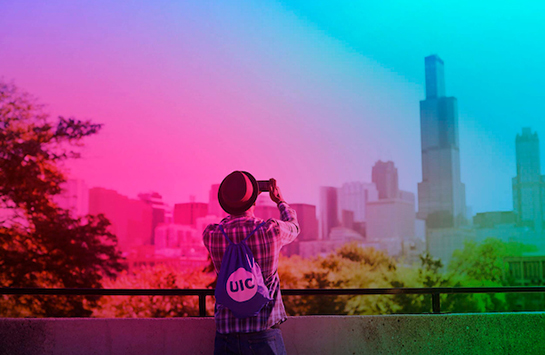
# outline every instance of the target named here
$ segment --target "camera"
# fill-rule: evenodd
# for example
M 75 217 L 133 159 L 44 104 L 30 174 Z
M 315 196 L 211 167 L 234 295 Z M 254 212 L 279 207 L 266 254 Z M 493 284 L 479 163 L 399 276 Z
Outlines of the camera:
M 269 192 L 270 190 L 270 180 L 260 180 L 262 181 L 257 181 L 259 190 L 259 192 Z

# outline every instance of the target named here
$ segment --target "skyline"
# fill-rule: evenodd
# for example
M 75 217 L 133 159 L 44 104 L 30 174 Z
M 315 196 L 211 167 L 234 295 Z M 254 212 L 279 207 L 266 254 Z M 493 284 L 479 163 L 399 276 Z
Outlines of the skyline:
M 338 186 L 351 181 L 370 182 L 374 161 L 393 161 L 398 169 L 400 188 L 415 193 L 421 170 L 418 102 L 426 97 L 423 57 L 436 53 L 445 61 L 446 93 L 459 99 L 461 174 L 466 187 L 467 203 L 476 212 L 513 209 L 511 180 L 515 175 L 515 136 L 527 125 L 539 134 L 545 132 L 539 107 L 543 72 L 539 70 L 544 51 L 535 40 L 544 30 L 539 26 L 543 3 L 511 8 L 505 4 L 472 8 L 465 2 L 437 4 L 389 2 L 373 5 L 362 5 L 292 2 L 263 2 L 220 4 L 205 3 L 117 5 L 107 3 L 70 5 L 67 1 L 40 2 L 5 2 L 0 5 L 0 43 L 5 50 L 0 59 L 0 75 L 35 96 L 54 113 L 106 124 L 97 137 L 87 140 L 82 160 L 70 164 L 75 176 L 84 179 L 88 185 L 113 189 L 133 198 L 140 192 L 157 191 L 172 203 L 188 201 L 190 195 L 207 202 L 209 188 L 235 169 L 249 170 L 257 179 L 276 178 L 289 202 L 318 204 L 318 186 Z M 272 122 L 283 132 L 268 136 L 265 129 Z M 405 19 L 406 10 L 415 16 Z

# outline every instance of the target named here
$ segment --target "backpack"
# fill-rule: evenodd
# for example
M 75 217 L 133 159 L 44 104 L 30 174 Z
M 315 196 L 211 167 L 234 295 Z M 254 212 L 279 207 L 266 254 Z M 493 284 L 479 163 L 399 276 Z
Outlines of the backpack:
M 264 282 L 262 272 L 260 267 L 254 259 L 253 254 L 245 241 L 266 223 L 263 222 L 238 244 L 234 244 L 229 238 L 220 223 L 219 228 L 229 243 L 223 257 L 218 275 L 217 283 L 215 291 L 216 303 L 224 306 L 231 310 L 234 316 L 238 318 L 244 318 L 256 316 L 261 309 L 271 300 L 268 289 Z

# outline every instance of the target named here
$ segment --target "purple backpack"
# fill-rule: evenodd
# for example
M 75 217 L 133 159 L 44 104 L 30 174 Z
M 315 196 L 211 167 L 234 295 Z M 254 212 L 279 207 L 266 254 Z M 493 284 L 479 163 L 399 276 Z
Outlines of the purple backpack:
M 215 294 L 217 304 L 223 305 L 232 311 L 235 317 L 240 318 L 244 318 L 256 316 L 261 309 L 271 300 L 268 289 L 264 282 L 261 269 L 254 259 L 253 254 L 245 242 L 266 222 L 262 222 L 243 240 L 239 244 L 234 244 L 228 237 L 220 223 L 219 227 L 229 244 L 224 254 L 218 276 Z

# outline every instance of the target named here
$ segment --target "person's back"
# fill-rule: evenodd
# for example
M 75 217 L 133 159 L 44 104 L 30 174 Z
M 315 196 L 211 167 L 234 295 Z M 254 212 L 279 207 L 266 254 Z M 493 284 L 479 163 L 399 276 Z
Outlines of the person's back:
M 274 179 L 270 180 L 270 195 L 272 200 L 277 203 L 281 216 L 281 220 L 270 219 L 265 221 L 255 217 L 253 213 L 255 200 L 259 192 L 256 180 L 247 172 L 232 172 L 224 181 L 220 187 L 219 196 L 220 204 L 230 215 L 219 224 L 209 225 L 203 233 L 203 241 L 210 253 L 216 272 L 220 270 L 224 254 L 230 242 L 237 244 L 241 242 L 255 230 L 254 234 L 245 241 L 253 254 L 254 259 L 261 268 L 264 281 L 269 291 L 269 296 L 272 300 L 261 309 L 256 316 L 245 318 L 237 318 L 230 309 L 220 304 L 216 304 L 215 312 L 216 326 L 216 343 L 215 354 L 238 353 L 244 353 L 243 349 L 248 348 L 265 347 L 262 349 L 277 348 L 273 353 L 285 353 L 280 331 L 278 325 L 287 319 L 281 297 L 278 273 L 278 260 L 281 247 L 293 241 L 299 233 L 299 228 L 295 211 L 284 201 Z M 220 225 L 222 226 L 226 237 L 221 230 Z M 270 340 L 274 339 L 272 346 Z

